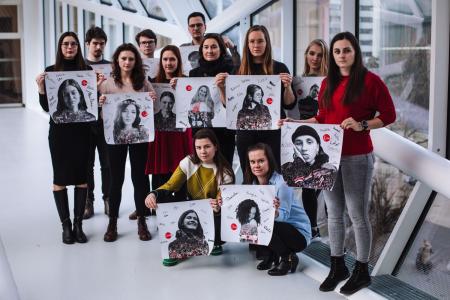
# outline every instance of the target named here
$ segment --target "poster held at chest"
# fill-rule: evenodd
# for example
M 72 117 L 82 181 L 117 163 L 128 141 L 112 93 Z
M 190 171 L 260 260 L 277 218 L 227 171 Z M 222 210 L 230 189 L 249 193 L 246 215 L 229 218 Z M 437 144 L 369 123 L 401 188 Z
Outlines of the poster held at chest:
M 176 108 L 176 127 L 181 128 L 198 127 L 196 128 L 211 127 L 225 127 L 226 111 L 221 101 L 218 89 L 215 85 L 215 77 L 201 77 L 199 78 L 178 78 L 175 97 L 177 100 L 175 108 Z
M 296 187 L 302 187 L 316 189 L 332 190 L 336 177 L 339 166 L 341 156 L 343 136 L 343 131 L 339 125 L 327 124 L 306 124 L 287 122 L 281 128 L 281 170 L 284 179 L 289 186 Z
M 49 107 L 49 113 L 54 122 L 58 124 L 63 123 L 89 122 L 94 121 L 98 118 L 97 89 L 97 81 L 95 72 L 91 70 L 87 71 L 76 71 L 54 72 L 47 72 L 45 78 L 45 84 Z
M 103 74 L 105 79 L 111 77 L 112 67 L 112 65 L 110 64 L 93 64 L 91 65 L 90 65 L 95 72 L 95 73 L 99 74 Z
M 293 79 L 293 86 L 294 94 L 296 98 L 296 105 L 291 110 L 287 110 L 288 117 L 295 119 L 302 119 L 302 120 L 311 118 L 317 115 L 318 109 L 318 98 L 320 87 L 322 82 L 325 77 L 315 76 L 317 77 L 305 76 L 294 76 Z
M 275 209 L 273 205 L 273 201 L 275 197 L 275 187 L 271 185 L 220 185 L 222 201 L 221 214 L 221 237 L 223 241 L 234 242 L 246 242 L 261 245 L 268 245 L 271 239 L 273 230 L 275 214 Z
M 158 232 L 160 241 L 162 258 L 184 259 L 188 257 L 204 255 L 209 255 L 213 249 L 215 233 L 213 212 L 208 199 L 198 200 L 178 202 L 164 203 L 158 204 L 157 215 Z
M 183 64 L 183 74 L 187 76 L 189 75 L 189 71 L 198 67 L 199 65 L 200 54 L 199 51 L 199 45 L 194 45 L 190 46 L 187 46 L 179 47 L 182 60 Z
M 153 102 L 148 93 L 140 92 L 138 93 L 129 93 L 105 94 L 106 99 L 102 107 L 105 139 L 108 144 L 133 144 L 149 142 L 154 140 L 154 119 Z
M 157 99 L 154 103 L 154 111 L 155 113 L 154 118 L 155 130 L 164 131 L 184 131 L 180 128 L 176 129 L 176 114 L 174 113 L 175 109 L 175 91 L 170 84 L 160 83 L 153 83 L 152 85 L 157 95 Z
M 279 75 L 257 75 L 247 76 L 233 75 L 226 78 L 227 128 L 241 130 L 267 130 L 278 129 L 277 122 L 280 118 L 280 111 L 281 81 Z
M 147 77 L 154 78 L 155 78 L 159 69 L 159 58 L 143 58 L 143 63 L 145 71 Z

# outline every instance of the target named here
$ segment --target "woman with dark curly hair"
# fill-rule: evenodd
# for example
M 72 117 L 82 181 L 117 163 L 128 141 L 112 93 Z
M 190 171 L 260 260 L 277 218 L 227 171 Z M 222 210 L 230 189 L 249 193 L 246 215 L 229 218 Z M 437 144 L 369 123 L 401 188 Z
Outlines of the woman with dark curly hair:
M 241 202 L 240 202 L 236 209 L 236 217 L 241 225 L 240 234 L 240 242 L 251 242 L 256 244 L 258 241 L 258 227 L 261 221 L 260 219 L 261 217 L 260 210 L 257 204 L 253 199 L 247 199 Z
M 149 135 L 146 128 L 140 125 L 141 120 L 140 115 L 140 108 L 138 104 L 133 99 L 127 99 L 121 102 L 120 102 L 117 108 L 114 122 L 113 135 L 115 144 L 134 144 L 147 141 L 149 137 Z
M 247 86 L 246 95 L 243 102 L 242 109 L 238 113 L 236 126 L 238 130 L 259 129 L 257 130 L 266 129 L 270 129 L 272 124 L 272 119 L 269 110 L 267 106 L 263 104 L 263 100 L 264 92 L 260 86 L 255 84 L 251 84 Z

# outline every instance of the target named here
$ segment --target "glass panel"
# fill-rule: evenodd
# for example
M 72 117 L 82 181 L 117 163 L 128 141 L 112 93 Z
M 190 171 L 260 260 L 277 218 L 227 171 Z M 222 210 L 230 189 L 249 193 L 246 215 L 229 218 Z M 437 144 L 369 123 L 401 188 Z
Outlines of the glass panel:
M 166 18 L 162 9 L 159 5 L 159 1 L 157 0 L 140 0 L 147 12 L 149 16 L 157 17 L 166 20 Z
M 398 278 L 427 293 L 439 299 L 447 299 L 450 292 L 450 245 L 449 241 L 450 233 L 450 219 L 448 216 L 450 213 L 450 199 L 438 194 L 435 199 L 408 252 L 397 275 Z
M 229 29 L 222 33 L 222 35 L 224 35 L 228 37 L 237 47 L 237 48 L 240 52 L 241 47 L 240 42 L 240 25 L 238 24 L 236 24 Z
M 431 0 L 421 0 L 418 6 L 415 1 L 386 1 L 360 0 L 360 32 L 359 37 L 365 63 L 368 68 L 380 75 L 387 85 L 395 102 L 397 113 L 397 122 L 388 128 L 399 134 L 425 147 L 428 145 L 430 66 L 431 31 Z
M 16 5 L 0 5 L 0 32 L 18 32 L 17 7 Z
M 201 0 L 202 3 L 209 16 L 211 19 L 215 17 L 219 14 L 224 10 L 233 4 L 237 0 Z
M 85 16 L 84 21 L 85 22 L 84 27 L 86 28 L 86 32 L 90 27 L 97 25 L 95 23 L 95 13 L 87 11 L 84 11 Z
M 268 29 L 271 41 L 273 54 L 273 58 L 276 60 L 281 60 L 282 46 L 281 39 L 282 41 L 281 22 L 281 1 L 278 1 L 267 7 L 261 11 L 251 16 L 251 25 L 264 25 Z
M 0 104 L 13 103 L 22 103 L 21 71 L 20 46 L 20 40 L 16 39 L 17 40 L 0 40 Z
M 112 1 L 110 0 L 101 0 L 99 1 L 103 4 L 112 5 Z
M 77 7 L 73 6 L 69 6 L 69 12 L 70 10 L 69 19 L 69 25 L 71 26 L 68 31 L 72 31 L 78 34 L 79 34 L 78 29 L 78 11 Z
M 120 4 L 122 5 L 123 9 L 135 12 L 137 11 L 136 8 L 132 2 L 133 1 L 127 0 L 119 0 Z
M 298 76 L 304 73 L 304 53 L 308 45 L 312 40 L 320 38 L 329 43 L 334 35 L 340 31 L 341 25 L 341 4 L 342 0 L 329 0 L 319 1 L 297 0 L 296 5 L 296 14 L 297 18 L 296 31 L 296 72 Z

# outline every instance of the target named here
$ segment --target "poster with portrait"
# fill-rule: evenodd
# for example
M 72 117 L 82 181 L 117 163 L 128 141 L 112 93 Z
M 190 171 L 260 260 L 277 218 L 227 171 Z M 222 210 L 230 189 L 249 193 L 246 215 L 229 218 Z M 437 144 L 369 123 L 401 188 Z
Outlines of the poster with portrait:
M 138 93 L 127 93 L 105 94 L 106 99 L 102 107 L 105 141 L 109 144 L 134 144 L 154 141 L 154 113 L 152 100 L 147 92 L 140 92 Z
M 189 75 L 189 71 L 199 66 L 200 53 L 199 52 L 199 45 L 193 45 L 191 46 L 185 46 L 179 47 L 182 60 L 183 64 L 183 73 L 187 76 Z
M 99 74 L 103 74 L 105 79 L 111 77 L 112 67 L 112 65 L 110 64 L 93 64 L 91 65 L 90 65 L 95 72 L 95 73 Z
M 296 105 L 291 109 L 286 111 L 288 117 L 295 119 L 307 119 L 313 117 L 317 115 L 318 107 L 318 98 L 320 87 L 322 82 L 325 77 L 319 76 L 312 77 L 310 76 L 294 76 L 293 79 L 293 88 L 296 99 Z
M 155 78 L 159 69 L 159 58 L 143 58 L 143 64 L 145 69 L 146 75 L 146 76 L 151 78 Z
M 213 211 L 207 198 L 203 200 L 199 200 L 165 203 L 159 203 L 157 210 L 157 220 L 158 232 L 160 241 L 162 258 L 184 259 L 188 257 L 205 255 L 209 255 L 213 249 L 215 236 Z
M 170 84 L 162 83 L 152 83 L 153 88 L 154 88 L 157 95 L 157 99 L 154 103 L 154 118 L 155 130 L 162 131 L 184 131 L 180 128 L 176 128 L 175 100 L 175 91 Z
M 336 177 L 341 157 L 343 137 L 343 130 L 339 125 L 327 124 L 313 124 L 286 122 L 281 128 L 281 170 L 284 179 L 289 186 L 296 187 L 302 187 L 316 189 L 332 190 Z
M 234 242 L 243 242 L 261 245 L 268 245 L 271 239 L 273 230 L 275 214 L 275 209 L 273 203 L 275 196 L 275 187 L 272 185 L 220 185 L 222 201 L 221 214 L 221 237 L 223 241 Z
M 280 118 L 280 111 L 281 81 L 279 75 L 257 75 L 247 76 L 233 75 L 226 78 L 227 126 L 228 129 L 246 130 L 267 130 L 278 129 L 277 122 Z
M 63 123 L 89 122 L 94 121 L 98 118 L 97 85 L 96 73 L 91 70 L 86 71 L 46 72 L 45 80 L 45 84 L 49 107 L 49 113 L 54 122 L 58 124 Z
M 181 128 L 198 127 L 196 128 L 209 127 L 225 127 L 226 119 L 226 110 L 221 101 L 218 88 L 215 85 L 215 77 L 200 77 L 198 78 L 179 78 L 177 82 L 175 98 L 177 100 L 175 108 L 176 112 L 176 127 Z

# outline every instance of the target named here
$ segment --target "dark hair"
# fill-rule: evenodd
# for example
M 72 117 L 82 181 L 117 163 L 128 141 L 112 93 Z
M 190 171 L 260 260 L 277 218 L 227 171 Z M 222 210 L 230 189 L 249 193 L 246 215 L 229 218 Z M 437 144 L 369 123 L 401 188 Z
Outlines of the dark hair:
M 104 39 L 106 44 L 107 40 L 107 36 L 105 32 L 104 32 L 102 28 L 95 26 L 93 26 L 89 28 L 85 35 L 85 42 L 89 44 L 90 43 L 92 39 Z
M 124 127 L 124 125 L 123 120 L 121 115 L 124 110 L 130 105 L 134 105 L 136 109 L 136 117 L 132 124 L 133 129 L 134 128 L 139 128 L 140 122 L 141 122 L 140 115 L 140 109 L 139 105 L 133 100 L 131 99 L 127 99 L 120 102 L 117 107 L 114 121 L 114 125 L 113 132 L 114 140 L 116 141 L 119 136 L 121 131 Z
M 316 45 L 320 47 L 322 51 L 322 57 L 319 74 L 316 75 L 321 76 L 326 76 L 328 72 L 328 48 L 326 42 L 322 39 L 315 39 L 310 42 L 305 51 L 304 56 L 304 71 L 302 75 L 303 76 L 310 76 L 311 74 L 311 70 L 307 60 L 307 56 L 311 46 Z
M 262 67 L 264 75 L 269 75 L 273 74 L 273 69 L 272 50 L 270 38 L 269 33 L 266 27 L 262 25 L 255 25 L 250 27 L 246 34 L 242 54 L 242 61 L 238 71 L 236 75 L 254 75 L 254 70 L 252 70 L 253 57 L 250 51 L 249 47 L 249 43 L 248 41 L 250 33 L 257 31 L 261 31 L 264 35 L 266 42 L 266 46 L 264 54 L 263 62 Z
M 164 97 L 169 97 L 173 103 L 174 101 L 175 103 L 175 98 L 173 93 L 169 91 L 165 91 L 161 94 L 160 99 L 162 99 Z
M 157 43 L 157 37 L 155 33 L 151 30 L 149 29 L 145 29 L 138 33 L 135 37 L 136 42 L 138 45 L 140 44 L 139 41 L 142 36 L 146 37 L 150 39 L 154 39 L 155 41 L 155 47 Z
M 319 135 L 316 130 L 312 127 L 307 125 L 301 125 L 295 130 L 291 137 L 291 139 L 295 148 L 295 139 L 300 136 L 304 136 L 307 135 L 313 137 L 316 141 L 319 146 L 319 150 L 316 156 L 314 161 L 314 165 L 316 165 L 320 166 L 325 163 L 329 162 L 329 156 L 324 151 L 321 145 L 321 140 Z
M 120 67 L 118 61 L 120 53 L 124 51 L 130 51 L 134 53 L 135 59 L 135 64 L 131 74 L 131 79 L 133 88 L 136 92 L 143 88 L 146 77 L 143 66 L 142 59 L 138 51 L 135 46 L 130 43 L 124 43 L 118 47 L 115 51 L 113 55 L 112 70 L 111 74 L 114 79 L 115 84 L 122 88 L 123 85 Z
M 178 61 L 177 63 L 177 67 L 172 76 L 175 77 L 183 77 L 182 62 L 182 60 L 180 52 L 178 47 L 173 45 L 168 45 L 163 48 L 162 49 L 160 53 L 159 66 L 158 72 L 155 78 L 155 82 L 157 83 L 161 83 L 167 81 L 168 79 L 166 76 L 162 63 L 163 55 L 166 51 L 170 51 L 173 52 L 176 57 Z
M 319 92 L 320 87 L 316 84 L 314 83 L 310 88 L 309 94 L 310 92 L 310 95 L 312 91 L 315 90 L 318 92 Z
M 201 17 L 203 21 L 204 25 L 206 22 L 205 15 L 200 12 L 192 12 L 187 18 L 187 22 L 189 25 L 189 22 L 190 18 L 199 17 Z
M 216 166 L 217 170 L 216 178 L 220 179 L 220 184 L 224 183 L 225 175 L 229 175 L 232 179 L 233 184 L 235 181 L 235 176 L 233 171 L 230 165 L 223 155 L 220 149 L 220 145 L 217 138 L 215 134 L 211 129 L 207 128 L 202 128 L 195 133 L 193 137 L 193 147 L 194 151 L 190 156 L 191 161 L 195 164 L 200 164 L 201 161 L 196 152 L 195 145 L 195 141 L 201 139 L 209 139 L 213 145 L 218 149 L 213 159 Z
M 259 89 L 260 89 L 262 93 L 262 96 L 264 96 L 264 92 L 262 88 L 258 85 L 254 84 L 251 84 L 247 86 L 246 95 L 243 102 L 242 109 L 246 109 L 250 107 L 253 100 L 254 94 L 258 88 Z M 259 104 L 263 104 L 262 99 L 261 100 Z
M 58 43 L 56 55 L 56 59 L 54 67 L 54 71 L 63 71 L 64 69 L 64 64 L 63 62 L 65 59 L 62 53 L 62 45 L 64 38 L 69 36 L 74 38 L 77 44 L 78 44 L 77 51 L 76 56 L 75 54 L 74 60 L 76 64 L 78 70 L 86 70 L 87 66 L 83 58 L 81 51 L 80 43 L 77 34 L 73 32 L 69 31 L 68 32 L 64 32 L 60 37 L 58 41 Z
M 258 225 L 259 223 L 260 225 L 260 216 L 261 218 L 260 210 L 257 204 L 254 200 L 250 199 L 247 199 L 241 202 L 240 202 L 236 209 L 236 217 L 240 223 L 240 224 L 244 224 L 249 223 L 249 220 L 248 220 L 251 208 L 255 207 L 256 209 L 255 217 L 254 218 Z
M 205 40 L 210 39 L 215 39 L 218 44 L 220 51 L 220 57 L 223 57 L 227 55 L 227 49 L 224 42 L 222 38 L 219 34 L 215 33 L 207 33 L 209 34 L 205 34 L 201 43 L 200 42 L 199 51 L 200 59 L 204 60 L 203 51 L 203 47 Z
M 354 62 L 351 68 L 348 84 L 344 93 L 342 100 L 342 104 L 348 104 L 354 102 L 363 90 L 365 77 L 367 70 L 364 66 L 360 46 L 355 36 L 349 32 L 342 32 L 335 35 L 331 41 L 330 48 L 328 75 L 326 79 L 327 84 L 322 97 L 319 100 L 323 103 L 325 107 L 330 107 L 333 95 L 337 88 L 342 78 L 342 76 L 333 55 L 333 49 L 334 45 L 337 41 L 346 39 L 350 42 L 355 52 Z
M 200 237 L 204 237 L 203 230 L 197 212 L 191 209 L 186 211 L 179 217 L 178 224 L 178 228 L 189 235 L 192 235 Z M 197 228 L 194 230 L 187 228 L 184 225 L 184 220 L 189 213 L 193 213 L 197 216 L 198 224 Z
M 250 165 L 249 154 L 250 152 L 259 150 L 263 150 L 269 164 L 268 177 L 269 179 L 275 171 L 278 171 L 278 166 L 272 150 L 267 144 L 263 143 L 258 143 L 249 147 L 248 148 L 246 154 L 243 183 L 246 184 L 254 184 L 254 182 L 258 183 L 257 177 L 252 173 Z
M 64 100 L 64 91 L 68 86 L 72 86 L 76 88 L 80 96 L 80 101 L 78 105 L 78 109 L 81 110 L 87 110 L 87 107 L 84 95 L 80 86 L 76 80 L 72 79 L 65 79 L 61 84 L 58 89 L 58 101 L 56 111 L 58 113 L 68 109 Z

